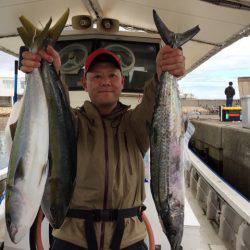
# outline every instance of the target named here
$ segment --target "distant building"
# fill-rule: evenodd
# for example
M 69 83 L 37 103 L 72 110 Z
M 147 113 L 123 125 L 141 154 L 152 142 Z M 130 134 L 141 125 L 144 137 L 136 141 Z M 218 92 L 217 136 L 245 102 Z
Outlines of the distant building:
M 14 94 L 14 81 L 13 77 L 1 77 L 0 75 L 0 96 L 13 96 Z M 18 95 L 23 95 L 24 90 L 25 86 L 25 78 L 18 78 L 18 80 L 17 91 Z
M 182 99 L 196 99 L 194 95 L 191 93 L 181 93 L 180 96 Z

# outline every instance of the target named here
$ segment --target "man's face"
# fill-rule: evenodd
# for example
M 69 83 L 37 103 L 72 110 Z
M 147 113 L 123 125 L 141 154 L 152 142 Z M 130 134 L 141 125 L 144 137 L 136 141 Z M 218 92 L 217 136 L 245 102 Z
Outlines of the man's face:
M 83 84 L 85 89 L 89 94 L 91 100 L 97 107 L 106 106 L 111 106 L 116 104 L 123 88 L 124 83 L 124 79 L 121 74 L 121 71 L 117 68 L 111 63 L 107 62 L 99 62 L 101 63 L 96 63 L 93 67 L 90 72 L 88 72 L 83 80 Z

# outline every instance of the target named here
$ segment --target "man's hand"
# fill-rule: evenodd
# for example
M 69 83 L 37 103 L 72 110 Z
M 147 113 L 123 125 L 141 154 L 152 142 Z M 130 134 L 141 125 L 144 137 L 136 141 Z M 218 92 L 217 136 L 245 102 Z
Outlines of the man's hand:
M 58 53 L 53 47 L 49 45 L 46 50 L 41 49 L 35 54 L 29 51 L 24 51 L 22 54 L 23 60 L 21 61 L 22 65 L 20 69 L 22 71 L 25 73 L 29 73 L 33 71 L 35 67 L 36 68 L 39 68 L 41 65 L 41 59 L 43 59 L 49 62 L 54 64 L 56 70 L 58 74 L 61 66 L 61 62 L 60 57 Z
M 185 58 L 181 49 L 174 49 L 169 46 L 170 45 L 166 45 L 160 49 L 157 55 L 156 59 L 156 63 L 158 79 L 160 79 L 160 77 L 162 73 L 167 71 L 174 76 L 177 77 L 183 76 L 185 73 Z

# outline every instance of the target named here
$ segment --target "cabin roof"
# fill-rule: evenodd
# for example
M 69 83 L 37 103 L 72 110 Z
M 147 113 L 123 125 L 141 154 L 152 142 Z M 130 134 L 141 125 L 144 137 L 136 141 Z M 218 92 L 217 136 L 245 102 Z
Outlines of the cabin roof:
M 68 7 L 70 8 L 70 17 L 66 25 L 71 26 L 71 17 L 77 15 L 90 15 L 95 19 L 101 17 L 105 17 L 117 19 L 123 27 L 137 29 L 141 29 L 152 33 L 156 33 L 156 28 L 153 21 L 152 14 L 154 8 L 170 29 L 176 32 L 183 32 L 197 25 L 200 26 L 201 31 L 194 39 L 183 46 L 184 53 L 186 57 L 186 67 L 189 72 L 218 52 L 239 39 L 250 34 L 250 0 L 205 1 L 201 0 L 156 0 L 73 0 L 2 0 L 0 3 L 0 50 L 16 55 L 22 43 L 16 29 L 20 24 L 18 17 L 23 14 L 39 27 L 44 26 L 51 15 L 53 20 L 57 20 Z M 209 2 L 217 2 L 218 5 L 213 4 Z

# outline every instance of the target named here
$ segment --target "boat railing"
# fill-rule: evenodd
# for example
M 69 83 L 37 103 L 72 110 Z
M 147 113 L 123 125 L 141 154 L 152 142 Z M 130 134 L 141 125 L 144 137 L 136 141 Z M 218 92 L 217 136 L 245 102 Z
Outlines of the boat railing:
M 191 162 L 191 168 L 185 170 L 185 176 L 186 186 L 191 189 L 191 193 L 193 194 L 207 218 L 212 224 L 218 235 L 229 249 L 250 249 L 250 241 L 249 237 L 250 233 L 250 202 L 228 184 L 219 176 L 215 173 L 198 157 L 191 151 L 189 151 Z

